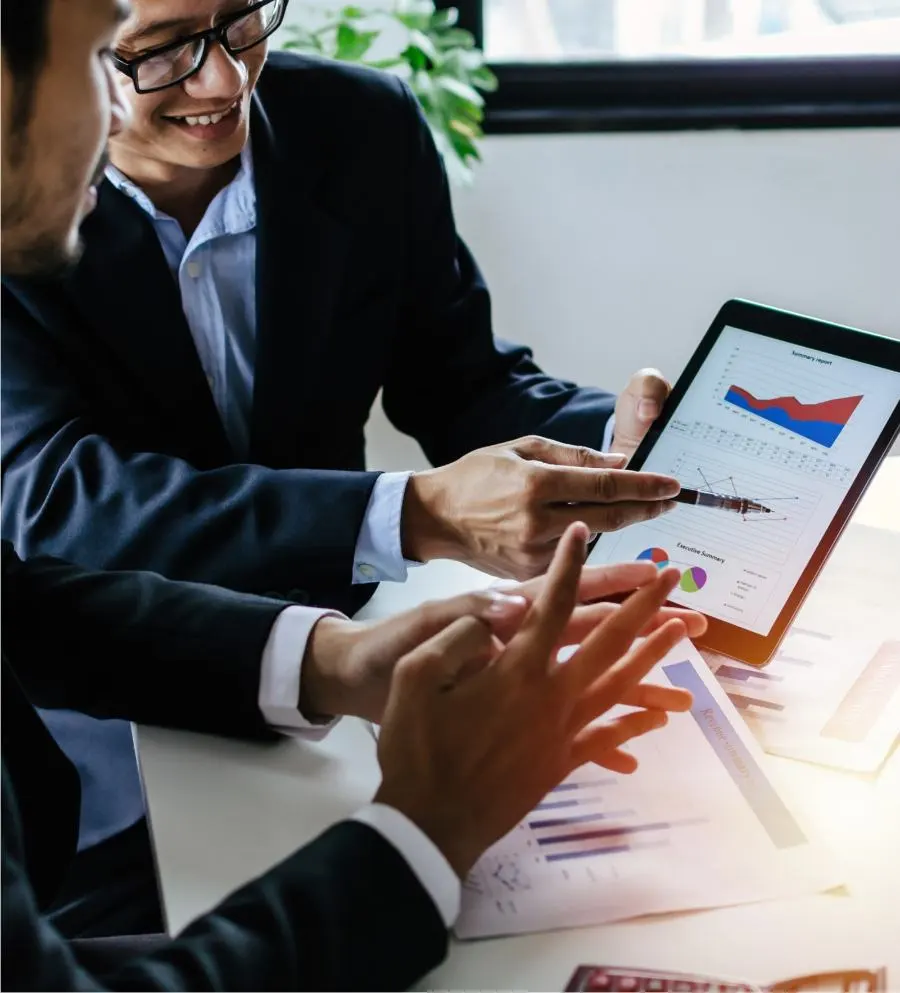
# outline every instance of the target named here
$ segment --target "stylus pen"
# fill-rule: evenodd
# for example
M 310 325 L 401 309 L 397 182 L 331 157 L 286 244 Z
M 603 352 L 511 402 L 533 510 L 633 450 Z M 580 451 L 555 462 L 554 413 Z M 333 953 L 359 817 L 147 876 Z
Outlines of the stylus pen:
M 747 498 L 710 493 L 683 487 L 678 494 L 673 498 L 675 502 L 720 509 L 741 514 L 758 513 L 772 513 L 771 509 L 756 501 Z

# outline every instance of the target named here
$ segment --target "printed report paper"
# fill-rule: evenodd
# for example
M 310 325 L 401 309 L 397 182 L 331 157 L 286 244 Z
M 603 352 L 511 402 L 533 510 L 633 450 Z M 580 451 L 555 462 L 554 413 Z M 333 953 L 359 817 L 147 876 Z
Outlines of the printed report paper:
M 641 767 L 632 777 L 613 774 L 593 765 L 582 767 L 551 791 L 514 830 L 489 849 L 476 865 L 463 887 L 462 911 L 456 927 L 458 937 L 469 938 L 599 924 L 641 915 L 738 904 L 819 892 L 845 882 L 832 856 L 815 841 L 766 776 L 764 753 L 692 644 L 684 640 L 659 663 L 649 678 L 656 682 L 689 689 L 695 697 L 691 712 L 671 715 L 668 727 L 641 738 L 630 747 Z

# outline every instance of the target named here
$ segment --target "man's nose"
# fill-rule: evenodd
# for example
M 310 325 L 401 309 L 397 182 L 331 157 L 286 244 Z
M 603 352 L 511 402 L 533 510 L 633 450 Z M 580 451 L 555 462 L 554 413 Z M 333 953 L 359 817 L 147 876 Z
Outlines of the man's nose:
M 248 79 L 248 72 L 244 63 L 239 59 L 231 56 L 220 44 L 213 43 L 203 65 L 198 72 L 184 81 L 183 86 L 186 94 L 195 99 L 211 98 L 234 99 L 241 93 Z
M 129 126 L 131 118 L 131 108 L 124 95 L 124 87 L 120 85 L 119 75 L 111 64 L 107 64 L 106 68 L 110 107 L 110 116 L 109 133 L 110 137 L 117 135 Z

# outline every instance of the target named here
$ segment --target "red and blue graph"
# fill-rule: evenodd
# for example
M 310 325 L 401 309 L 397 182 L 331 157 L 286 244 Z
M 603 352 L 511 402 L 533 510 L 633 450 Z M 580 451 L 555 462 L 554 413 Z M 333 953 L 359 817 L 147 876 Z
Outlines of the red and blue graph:
M 730 385 L 724 397 L 726 402 L 827 448 L 832 447 L 862 399 L 861 395 L 833 399 L 817 403 L 804 404 L 791 395 L 767 399 L 759 398 L 740 386 Z

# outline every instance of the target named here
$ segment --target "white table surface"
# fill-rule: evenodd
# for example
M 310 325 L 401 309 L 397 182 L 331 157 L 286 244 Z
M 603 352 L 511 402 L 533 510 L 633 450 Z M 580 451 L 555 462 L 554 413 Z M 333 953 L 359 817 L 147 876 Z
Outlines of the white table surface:
M 890 987 L 900 987 L 900 753 L 897 749 L 877 777 L 863 777 L 785 759 L 768 758 L 770 774 L 846 866 L 847 892 L 694 913 L 661 916 L 600 927 L 452 944 L 447 961 L 416 988 L 562 990 L 576 964 L 591 962 L 716 973 L 764 981 L 832 968 L 888 966 Z M 288 741 L 268 747 L 146 727 L 138 728 L 137 738 L 167 922 L 173 934 L 225 896 L 370 799 L 379 779 L 374 741 L 364 723 L 347 719 L 318 744 Z M 823 620 L 841 628 L 843 600 L 851 583 L 867 581 L 862 618 L 889 633 L 900 634 L 900 561 L 883 552 L 883 528 L 900 533 L 900 457 L 887 460 L 802 611 L 807 622 Z M 458 564 L 444 562 L 417 569 L 407 585 L 383 585 L 363 615 L 382 616 L 431 598 L 486 585 L 490 578 Z

